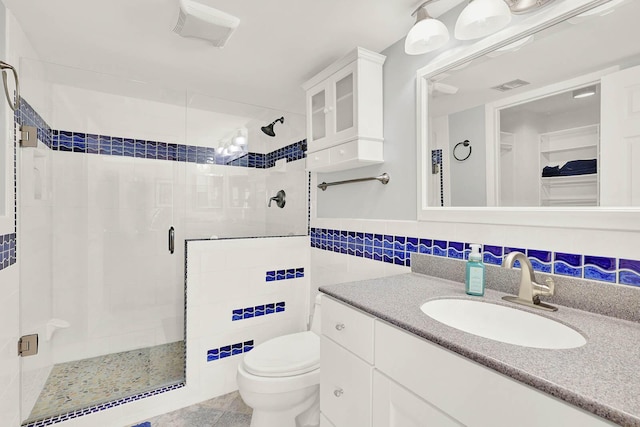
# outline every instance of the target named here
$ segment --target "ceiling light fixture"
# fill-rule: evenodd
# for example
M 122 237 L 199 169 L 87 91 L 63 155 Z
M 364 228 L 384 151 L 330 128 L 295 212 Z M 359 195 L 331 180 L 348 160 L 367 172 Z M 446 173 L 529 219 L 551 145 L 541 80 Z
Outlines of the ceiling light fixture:
M 417 55 L 422 54 L 436 50 L 445 45 L 449 40 L 449 33 L 445 25 L 440 21 L 431 17 L 424 6 L 435 0 L 427 0 L 420 5 L 410 16 L 416 15 L 416 22 L 407 35 L 405 41 L 405 52 L 410 55 Z
M 513 14 L 523 14 L 531 12 L 555 0 L 504 0 L 508 5 L 510 9 Z
M 595 85 L 594 86 L 582 87 L 584 88 L 577 89 L 572 92 L 573 96 L 574 99 L 578 99 L 587 97 L 595 95 L 597 93 L 597 89 Z
M 460 40 L 471 40 L 481 38 L 497 32 L 507 26 L 511 20 L 511 11 L 504 0 L 471 0 L 468 5 L 464 8 L 457 20 L 454 33 L 455 37 Z

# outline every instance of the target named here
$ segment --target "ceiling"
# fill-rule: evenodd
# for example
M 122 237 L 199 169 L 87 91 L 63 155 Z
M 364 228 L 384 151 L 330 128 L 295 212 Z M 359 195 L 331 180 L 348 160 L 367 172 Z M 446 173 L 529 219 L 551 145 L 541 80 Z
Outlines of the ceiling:
M 301 88 L 302 83 L 357 46 L 379 52 L 404 37 L 415 20 L 410 15 L 418 3 L 414 0 L 279 0 L 197 0 L 201 3 L 238 17 L 241 23 L 224 48 L 220 49 L 203 40 L 182 38 L 172 31 L 178 16 L 178 0 L 115 0 L 103 1 L 71 0 L 44 1 L 40 0 L 2 0 L 19 22 L 42 60 L 58 64 L 111 74 L 148 82 L 164 87 L 189 90 L 215 97 L 292 112 L 304 113 L 304 93 Z M 463 0 L 441 0 L 428 7 L 432 16 L 438 16 Z

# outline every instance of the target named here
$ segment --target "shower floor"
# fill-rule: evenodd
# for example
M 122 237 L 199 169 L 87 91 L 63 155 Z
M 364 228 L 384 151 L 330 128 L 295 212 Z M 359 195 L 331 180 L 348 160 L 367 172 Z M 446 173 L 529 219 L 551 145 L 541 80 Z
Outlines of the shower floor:
M 42 419 L 148 391 L 164 386 L 184 381 L 184 341 L 172 343 L 59 364 L 54 366 L 26 422 Z

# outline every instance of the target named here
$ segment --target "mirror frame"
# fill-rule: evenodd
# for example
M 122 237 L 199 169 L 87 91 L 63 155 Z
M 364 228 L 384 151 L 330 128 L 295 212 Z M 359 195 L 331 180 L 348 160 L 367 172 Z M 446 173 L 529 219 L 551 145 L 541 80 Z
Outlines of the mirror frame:
M 417 221 L 468 223 L 500 225 L 514 225 L 612 230 L 640 231 L 640 209 L 625 207 L 553 207 L 428 207 L 427 180 L 431 170 L 431 156 L 429 151 L 428 100 L 428 79 L 484 55 L 489 52 L 550 27 L 595 7 L 608 3 L 610 0 L 566 0 L 561 2 L 550 4 L 531 16 L 493 35 L 489 36 L 446 58 L 434 61 L 416 71 L 417 172 Z

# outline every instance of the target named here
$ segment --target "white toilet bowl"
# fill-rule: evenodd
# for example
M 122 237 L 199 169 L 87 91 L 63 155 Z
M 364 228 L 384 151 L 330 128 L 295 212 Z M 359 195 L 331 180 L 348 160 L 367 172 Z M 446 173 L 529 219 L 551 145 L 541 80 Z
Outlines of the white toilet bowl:
M 251 427 L 317 427 L 319 423 L 320 342 L 319 332 L 319 304 L 317 299 L 311 331 L 301 332 L 277 337 L 258 345 L 246 355 L 238 367 L 237 380 L 239 392 L 245 403 L 253 409 Z

